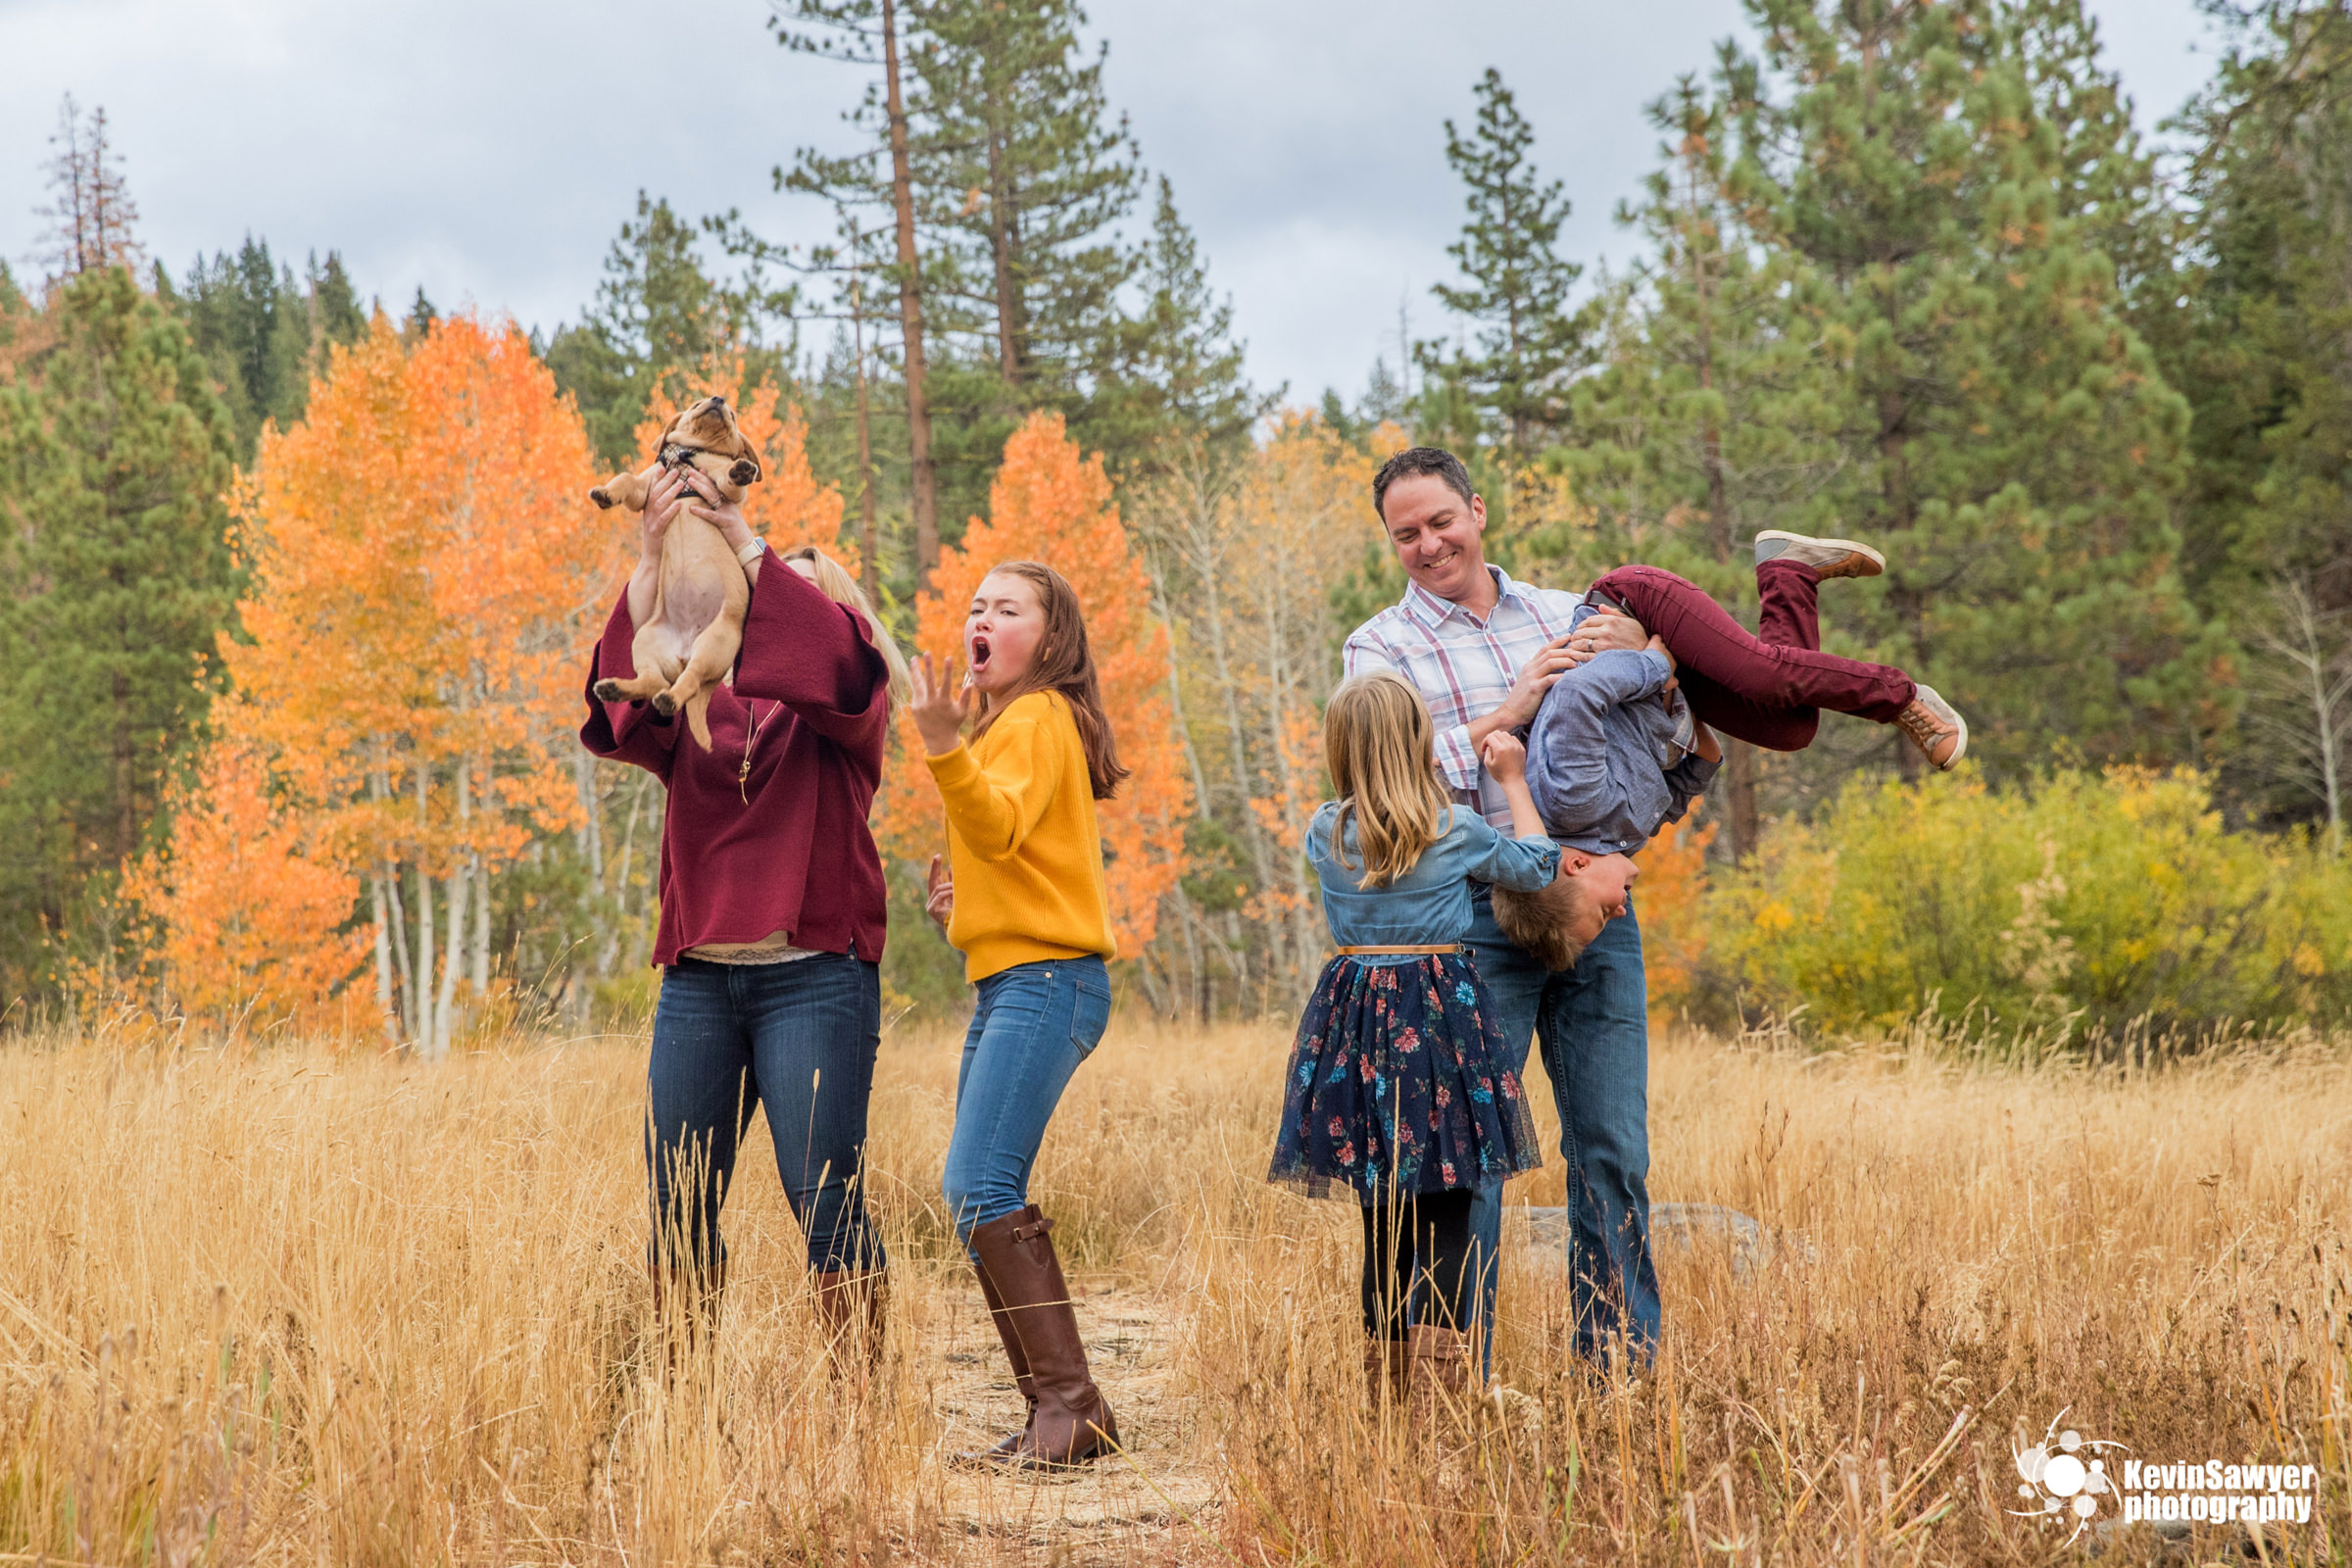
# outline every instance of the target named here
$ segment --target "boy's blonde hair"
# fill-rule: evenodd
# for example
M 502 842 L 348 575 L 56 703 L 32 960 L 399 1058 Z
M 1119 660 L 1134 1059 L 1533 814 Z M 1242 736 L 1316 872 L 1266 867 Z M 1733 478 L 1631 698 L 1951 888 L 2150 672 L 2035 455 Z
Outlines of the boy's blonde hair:
M 855 611 L 865 620 L 874 643 L 885 663 L 891 710 L 895 710 L 911 698 L 911 680 L 906 661 L 858 581 L 838 562 L 814 545 L 804 545 L 783 553 L 784 562 L 806 561 L 811 565 L 815 585 L 824 596 Z
M 1385 887 L 1404 875 L 1446 830 L 1451 803 L 1436 772 L 1434 720 L 1419 691 L 1393 674 L 1378 672 L 1348 678 L 1333 694 L 1326 708 L 1324 732 L 1327 767 L 1342 806 L 1333 829 L 1335 858 L 1348 865 L 1342 845 L 1350 815 L 1355 819 L 1358 849 L 1364 858 L 1362 886 Z
M 1571 931 L 1592 908 L 1594 897 L 1585 885 L 1563 870 L 1548 886 L 1535 892 L 1522 892 L 1495 885 L 1492 895 L 1492 909 L 1499 930 L 1552 973 L 1574 967 L 1586 946 Z

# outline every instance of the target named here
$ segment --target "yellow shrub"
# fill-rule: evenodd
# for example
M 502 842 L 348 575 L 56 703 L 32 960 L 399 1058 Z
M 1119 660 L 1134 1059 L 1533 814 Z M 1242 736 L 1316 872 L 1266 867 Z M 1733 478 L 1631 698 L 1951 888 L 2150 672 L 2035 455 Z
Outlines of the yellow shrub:
M 1838 1031 L 1887 1027 L 1936 998 L 1947 1016 L 1973 1004 L 2004 1024 L 2120 1025 L 2136 1018 L 2190 1028 L 2215 1021 L 2340 1020 L 2352 1015 L 2352 863 L 2326 856 L 2304 835 L 2267 836 L 2225 829 L 2203 775 L 2115 768 L 2101 775 L 2065 769 L 2028 787 L 1989 788 L 1974 778 L 1852 784 L 1815 823 L 1784 823 L 1749 864 L 1717 877 L 1704 902 L 1708 937 L 1696 996 L 1738 994 L 1749 1008 L 1806 1009 L 1816 1026 Z

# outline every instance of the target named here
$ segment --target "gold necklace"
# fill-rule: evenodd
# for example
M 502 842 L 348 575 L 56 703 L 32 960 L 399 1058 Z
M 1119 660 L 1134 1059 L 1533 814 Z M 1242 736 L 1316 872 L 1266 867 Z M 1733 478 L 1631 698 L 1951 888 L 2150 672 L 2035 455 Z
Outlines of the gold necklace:
M 753 717 L 739 770 L 739 795 L 748 807 L 748 779 L 753 763 L 753 753 L 760 727 L 764 722 L 764 716 L 758 713 L 755 701 L 746 699 L 747 710 Z M 770 714 L 775 710 L 771 706 Z

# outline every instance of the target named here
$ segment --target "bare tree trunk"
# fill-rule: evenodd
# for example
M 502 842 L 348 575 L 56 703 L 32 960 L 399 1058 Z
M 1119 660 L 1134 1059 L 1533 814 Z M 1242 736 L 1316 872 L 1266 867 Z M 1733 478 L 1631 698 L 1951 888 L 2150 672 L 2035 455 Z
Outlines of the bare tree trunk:
M 915 575 L 918 588 L 926 585 L 938 559 L 939 539 L 936 512 L 936 479 L 931 452 L 931 423 L 927 401 L 919 262 L 912 209 L 910 165 L 906 122 L 900 75 L 896 0 L 882 0 L 886 102 L 891 155 L 906 404 L 909 430 L 910 503 L 915 534 Z
M 855 270 L 860 263 L 859 239 L 854 227 L 852 233 L 853 277 L 852 284 L 852 322 L 856 369 L 855 382 L 862 584 L 873 604 L 880 605 L 879 534 L 870 427 L 869 386 L 862 333 L 862 278 Z
M 417 904 L 416 912 L 416 968 L 413 976 L 412 1038 L 421 1054 L 432 1054 L 435 1037 L 433 968 L 437 951 L 437 937 L 432 910 L 432 889 L 420 841 L 415 872 Z M 421 842 L 428 820 L 429 787 L 429 764 L 419 759 L 416 776 L 418 838 Z
M 407 1038 L 414 1040 L 414 1023 L 416 1016 L 414 971 L 408 936 L 408 924 L 397 862 L 386 862 L 383 879 L 389 906 L 389 923 L 393 945 L 396 974 L 395 1004 L 402 1015 L 402 1027 Z
M 446 879 L 447 934 L 435 1012 L 434 1056 L 443 1059 L 449 1054 L 455 1023 L 455 987 L 464 963 L 463 950 L 469 886 L 466 863 L 460 859 Z
M 411 1040 L 419 1053 L 429 1057 L 434 1052 L 433 967 L 438 940 L 433 917 L 431 882 L 420 858 L 415 870 L 416 897 L 416 967 L 413 974 Z
M 376 996 L 381 1023 L 389 1045 L 397 1045 L 399 1040 L 396 1008 L 393 1002 L 388 912 L 385 880 L 380 871 L 369 876 L 373 921 L 373 941 Z
M 486 868 L 478 855 L 471 858 L 471 876 L 476 887 L 474 935 L 471 975 L 472 993 L 477 1005 L 489 992 L 492 928 L 492 915 L 489 881 Z

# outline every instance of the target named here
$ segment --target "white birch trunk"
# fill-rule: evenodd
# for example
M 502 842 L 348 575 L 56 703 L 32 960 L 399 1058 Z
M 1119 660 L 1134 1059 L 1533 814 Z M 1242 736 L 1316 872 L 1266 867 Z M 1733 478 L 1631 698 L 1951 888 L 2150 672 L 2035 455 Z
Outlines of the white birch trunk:
M 490 984 L 491 915 L 490 886 L 487 871 L 477 855 L 471 858 L 471 875 L 475 890 L 474 898 L 475 915 L 471 975 L 472 994 L 477 1005 L 487 996 Z
M 387 895 L 384 876 L 380 872 L 369 877 L 373 922 L 373 943 L 376 996 L 381 1023 L 389 1045 L 397 1045 L 400 1037 L 392 988 L 391 952 Z
M 446 880 L 445 899 L 447 906 L 446 938 L 434 1020 L 434 1058 L 445 1058 L 450 1052 L 456 1024 L 455 987 L 464 963 L 463 948 L 469 888 L 466 865 L 461 860 Z
M 416 902 L 416 958 L 413 976 L 411 1039 L 420 1054 L 431 1056 L 434 1043 L 433 967 L 437 950 L 437 933 L 433 916 L 431 881 L 420 860 L 415 871 Z

